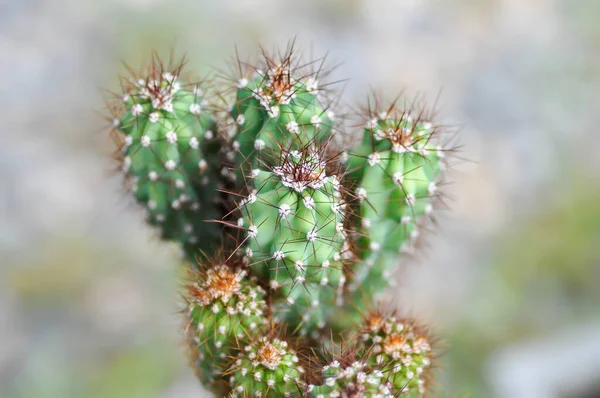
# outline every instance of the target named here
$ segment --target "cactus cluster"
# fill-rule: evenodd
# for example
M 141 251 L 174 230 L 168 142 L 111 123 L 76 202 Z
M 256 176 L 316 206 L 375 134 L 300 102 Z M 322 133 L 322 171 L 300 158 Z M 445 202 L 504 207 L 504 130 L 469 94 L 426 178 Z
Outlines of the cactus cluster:
M 109 104 L 120 166 L 138 203 L 146 209 L 148 222 L 157 227 L 163 238 L 180 244 L 190 266 L 182 294 L 184 331 L 192 365 L 202 383 L 219 396 L 253 397 L 422 397 L 427 393 L 435 352 L 430 334 L 417 321 L 381 309 L 380 299 L 403 258 L 415 251 L 421 232 L 428 229 L 437 201 L 449 148 L 443 145 L 442 133 L 448 130 L 434 123 L 424 107 L 403 106 L 397 101 L 381 107 L 377 99 L 362 112 L 342 117 L 321 66 L 311 71 L 312 63 L 302 63 L 291 48 L 275 57 L 264 51 L 258 62 L 238 62 L 236 76 L 197 83 L 183 74 L 182 64 L 166 64 L 154 56 L 146 70 L 123 78 L 122 89 Z M 345 126 L 346 119 L 358 121 L 361 132 Z

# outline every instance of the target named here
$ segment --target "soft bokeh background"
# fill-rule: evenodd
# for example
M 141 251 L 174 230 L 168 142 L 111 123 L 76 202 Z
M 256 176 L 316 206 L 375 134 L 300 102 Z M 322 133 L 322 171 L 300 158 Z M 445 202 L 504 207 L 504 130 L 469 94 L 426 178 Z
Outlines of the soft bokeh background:
M 345 85 L 344 102 L 360 101 L 370 87 L 382 87 L 390 97 L 402 89 L 434 100 L 440 90 L 440 119 L 445 122 L 461 124 L 462 158 L 455 161 L 454 183 L 450 188 L 451 208 L 418 262 L 399 275 L 396 303 L 432 323 L 447 347 L 438 372 L 440 396 L 543 398 L 600 398 L 600 141 L 597 130 L 600 120 L 600 1 L 596 0 L 214 0 L 210 1 L 124 0 L 0 0 L 0 264 L 0 397 L 156 397 L 181 398 L 206 396 L 187 367 L 179 343 L 177 309 L 177 249 L 159 242 L 143 222 L 143 214 L 121 192 L 109 158 L 111 147 L 101 118 L 93 112 L 103 108 L 99 88 L 114 88 L 123 60 L 137 66 L 153 48 L 166 55 L 172 46 L 188 55 L 191 66 L 201 74 L 224 66 L 236 43 L 242 54 L 251 53 L 259 42 L 271 47 L 296 36 L 299 43 L 319 55 L 328 50 L 332 60 L 343 62 L 333 77 L 352 79 Z

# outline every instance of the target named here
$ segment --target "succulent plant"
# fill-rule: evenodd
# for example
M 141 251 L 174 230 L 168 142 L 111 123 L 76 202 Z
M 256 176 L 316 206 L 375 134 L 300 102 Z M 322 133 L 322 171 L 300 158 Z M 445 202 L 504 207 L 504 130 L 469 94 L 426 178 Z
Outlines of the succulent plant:
M 167 66 L 154 57 L 147 71 L 124 80 L 122 91 L 111 104 L 119 165 L 134 191 L 136 200 L 147 210 L 149 223 L 159 227 L 165 239 L 179 243 L 187 255 L 189 270 L 182 294 L 184 329 L 192 364 L 202 383 L 219 396 L 253 397 L 420 397 L 426 394 L 435 355 L 432 337 L 416 321 L 382 310 L 378 300 L 405 254 L 415 252 L 417 237 L 429 227 L 449 151 L 440 138 L 446 129 L 433 124 L 432 116 L 419 107 L 402 108 L 397 102 L 365 111 L 362 138 L 355 147 L 343 144 L 352 133 L 334 115 L 324 69 L 309 70 L 319 62 L 302 63 L 291 46 L 279 57 L 263 51 L 260 63 L 238 62 L 238 72 L 232 79 L 214 78 L 205 83 L 183 83 L 182 65 Z
M 356 347 L 356 342 L 349 342 L 343 341 L 333 345 L 332 349 L 324 353 L 323 357 L 312 361 L 313 370 L 314 384 L 309 384 L 306 388 L 306 395 L 312 398 L 371 397 L 391 398 L 395 396 L 393 386 L 388 379 L 386 370 L 381 366 L 373 366 L 368 363 L 360 349 Z

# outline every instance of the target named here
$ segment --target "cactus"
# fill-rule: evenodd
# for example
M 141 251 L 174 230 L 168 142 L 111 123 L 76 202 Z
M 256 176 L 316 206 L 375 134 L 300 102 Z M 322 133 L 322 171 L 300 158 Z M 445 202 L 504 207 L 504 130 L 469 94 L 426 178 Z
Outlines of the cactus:
M 325 352 L 323 358 L 313 360 L 311 365 L 316 368 L 313 372 L 315 379 L 313 380 L 314 384 L 307 384 L 306 396 L 313 398 L 357 397 L 381 397 L 390 398 L 394 397 L 392 384 L 388 381 L 386 369 L 381 366 L 371 366 L 366 360 L 363 353 L 356 345 L 356 341 L 348 342 L 344 341 L 334 345 L 332 350 Z
M 235 102 L 231 107 L 231 122 L 234 126 L 230 139 L 238 154 L 236 169 L 238 173 L 251 170 L 257 166 L 257 155 L 267 152 L 274 155 L 275 160 L 283 149 L 292 150 L 300 150 L 310 143 L 324 143 L 332 135 L 334 114 L 329 107 L 331 105 L 323 102 L 323 89 L 319 88 L 320 71 L 306 72 L 297 67 L 298 61 L 293 55 L 293 46 L 280 57 L 271 57 L 263 50 L 263 59 L 260 66 L 239 62 L 240 68 L 244 70 L 237 80 L 235 94 Z
M 180 81 L 181 65 L 172 67 L 167 66 L 155 56 L 146 71 L 142 73 L 133 73 L 122 81 L 122 93 L 110 105 L 117 133 L 114 137 L 119 145 L 117 153 L 121 162 L 121 168 L 129 179 L 136 201 L 146 208 L 149 224 L 159 227 L 164 238 L 180 243 L 192 258 L 198 249 L 210 250 L 220 235 L 217 227 L 208 225 L 203 221 L 217 218 L 216 206 L 211 200 L 217 187 L 216 168 L 215 163 L 219 145 L 216 139 L 215 124 L 202 88 L 202 84 L 185 84 Z
M 268 281 L 270 287 L 282 301 L 276 308 L 276 313 L 284 320 L 288 320 L 301 327 L 301 333 L 325 327 L 328 309 L 335 307 L 335 295 L 345 281 L 342 259 L 347 250 L 344 222 L 345 209 L 338 177 L 327 173 L 327 161 L 309 146 L 302 151 L 282 151 L 278 165 L 268 170 L 256 169 L 252 174 L 249 194 L 240 204 L 243 216 L 238 222 L 238 226 L 247 230 L 245 249 L 245 258 L 255 274 Z
M 277 58 L 263 51 L 263 61 L 256 64 L 238 62 L 240 72 L 232 79 L 215 78 L 204 84 L 182 84 L 182 66 L 167 67 L 155 57 L 145 74 L 134 74 L 124 82 L 122 92 L 111 106 L 120 164 L 126 178 L 133 183 L 136 201 L 147 209 L 149 223 L 159 227 L 165 239 L 179 243 L 187 255 L 188 276 L 182 293 L 184 328 L 190 361 L 201 382 L 218 396 L 243 397 L 421 397 L 426 395 L 435 356 L 432 337 L 416 321 L 382 309 L 379 299 L 404 254 L 415 251 L 418 234 L 427 229 L 436 202 L 447 150 L 438 139 L 444 129 L 433 124 L 431 116 L 417 108 L 402 109 L 397 103 L 368 110 L 361 141 L 354 147 L 345 146 L 339 136 L 347 130 L 334 115 L 321 87 L 327 87 L 322 70 L 307 72 L 303 62 L 293 53 L 293 46 Z
M 354 192 L 360 216 L 355 227 L 359 237 L 357 254 L 361 260 L 355 270 L 350 288 L 368 296 L 384 291 L 400 255 L 414 252 L 416 243 L 433 207 L 442 176 L 443 160 L 447 150 L 439 145 L 439 137 L 444 127 L 432 125 L 424 110 L 413 112 L 399 108 L 396 102 L 384 109 L 369 109 L 362 139 L 359 146 L 348 153 L 348 178 L 354 185 Z
M 232 392 L 231 397 L 245 396 L 278 397 L 301 393 L 303 389 L 304 370 L 296 353 L 287 342 L 276 337 L 263 336 L 240 348 L 234 363 L 228 371 L 231 375 L 230 382 Z
M 366 362 L 356 361 L 349 365 L 344 367 L 340 366 L 339 362 L 334 361 L 324 366 L 324 380 L 322 385 L 310 388 L 309 391 L 311 397 L 320 398 L 347 397 L 359 396 L 364 397 L 381 397 L 392 398 L 392 386 L 386 379 L 385 373 L 380 369 L 372 370 L 368 369 Z
M 190 346 L 194 354 L 192 359 L 202 381 L 209 385 L 215 381 L 218 371 L 214 366 L 214 358 L 226 359 L 233 352 L 233 348 L 240 340 L 244 340 L 247 332 L 264 329 L 267 322 L 267 309 L 264 290 L 257 284 L 255 279 L 249 278 L 241 263 L 223 258 L 221 261 L 208 260 L 200 265 L 200 270 L 193 270 L 185 289 L 184 296 L 187 306 L 186 310 L 188 322 L 186 327 Z
M 360 333 L 360 351 L 367 357 L 366 361 L 369 366 L 381 367 L 387 371 L 386 380 L 390 382 L 395 390 L 400 391 L 404 395 L 412 397 L 418 397 L 425 392 L 433 358 L 432 341 L 425 328 L 421 326 L 413 319 L 401 319 L 393 312 L 388 314 L 378 311 L 372 311 L 366 317 Z

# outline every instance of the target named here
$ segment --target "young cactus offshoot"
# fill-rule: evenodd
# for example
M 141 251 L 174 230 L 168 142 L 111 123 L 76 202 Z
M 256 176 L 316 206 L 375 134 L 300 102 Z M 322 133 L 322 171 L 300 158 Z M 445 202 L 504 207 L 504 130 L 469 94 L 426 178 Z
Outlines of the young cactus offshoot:
M 323 358 L 317 359 L 313 361 L 315 381 L 307 386 L 307 396 L 313 398 L 372 397 L 391 398 L 395 396 L 393 387 L 387 378 L 385 368 L 377 366 L 370 366 L 360 349 L 356 348 L 356 343 L 352 341 L 344 341 L 333 345 L 329 351 L 324 353 Z
M 365 318 L 361 331 L 359 349 L 366 357 L 366 361 L 369 366 L 386 370 L 386 378 L 392 385 L 394 390 L 411 397 L 419 397 L 425 393 L 433 359 L 432 340 L 425 328 L 421 326 L 413 319 L 401 318 L 395 313 L 376 310 L 370 312 Z
M 238 75 L 232 79 L 215 78 L 203 83 L 187 83 L 180 63 L 172 68 L 154 57 L 148 69 L 123 80 L 122 91 L 110 105 L 121 169 L 133 188 L 137 202 L 147 211 L 149 223 L 159 227 L 165 239 L 179 243 L 189 259 L 189 275 L 183 287 L 185 334 L 192 364 L 202 383 L 220 397 L 425 397 L 435 356 L 426 329 L 409 320 L 378 310 L 377 297 L 384 293 L 404 254 L 414 252 L 420 232 L 431 228 L 430 217 L 437 204 L 448 150 L 440 139 L 443 128 L 433 123 L 431 115 L 414 107 L 402 108 L 396 102 L 387 107 L 375 106 L 363 115 L 362 139 L 354 146 L 344 146 L 336 134 L 353 134 L 332 117 L 341 113 L 321 88 L 329 86 L 325 70 L 307 71 L 314 62 L 303 62 L 290 47 L 281 57 L 262 52 L 262 61 L 257 64 L 238 62 Z

